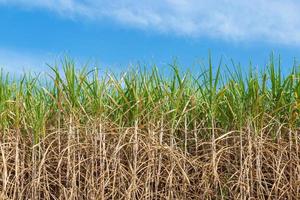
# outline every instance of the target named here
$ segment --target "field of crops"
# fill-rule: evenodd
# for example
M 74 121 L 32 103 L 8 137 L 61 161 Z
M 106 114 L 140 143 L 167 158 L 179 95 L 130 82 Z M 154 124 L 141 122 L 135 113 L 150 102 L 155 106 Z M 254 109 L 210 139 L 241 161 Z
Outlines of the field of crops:
M 300 66 L 290 67 L 289 72 L 282 73 L 279 59 L 271 57 L 268 66 L 259 70 L 253 67 L 232 65 L 227 69 L 225 64 L 212 63 L 211 58 L 198 74 L 180 71 L 176 64 L 170 66 L 171 73 L 164 75 L 157 67 L 138 68 L 122 74 L 104 73 L 99 69 L 81 68 L 77 71 L 73 61 L 66 59 L 59 68 L 54 66 L 50 67 L 50 75 L 25 75 L 21 78 L 15 78 L 2 72 L 0 78 L 0 198 L 9 199 L 175 199 L 300 199 L 300 136 L 299 132 L 300 86 Z

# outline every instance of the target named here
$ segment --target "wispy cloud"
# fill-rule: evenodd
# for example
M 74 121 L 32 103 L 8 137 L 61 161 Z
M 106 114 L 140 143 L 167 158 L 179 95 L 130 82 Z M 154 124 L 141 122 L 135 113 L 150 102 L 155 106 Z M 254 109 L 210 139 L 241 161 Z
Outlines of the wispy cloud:
M 35 54 L 27 53 L 21 50 L 16 50 L 10 49 L 0 48 L 0 69 L 4 69 L 5 72 L 8 72 L 17 75 L 23 74 L 25 72 L 30 72 L 34 73 L 39 72 L 44 72 L 48 70 L 47 64 L 53 64 L 54 56 L 48 55 Z
M 65 60 L 71 61 L 75 63 L 75 67 L 79 69 L 83 66 L 88 67 L 92 70 L 92 69 L 97 68 L 103 72 L 107 71 L 111 72 L 120 73 L 124 70 L 124 65 L 123 68 L 120 64 L 114 63 L 110 63 L 100 62 L 95 58 L 91 58 L 87 59 L 82 57 L 83 58 L 78 58 L 74 59 L 71 55 L 62 52 L 60 53 L 33 52 L 27 52 L 21 49 L 17 49 L 1 48 L 0 46 L 0 70 L 4 70 L 5 73 L 9 73 L 13 75 L 18 75 L 16 76 L 22 75 L 26 73 L 41 74 L 50 73 L 51 75 L 51 70 L 49 66 L 57 66 L 61 71 Z
M 219 38 L 232 41 L 263 41 L 291 45 L 300 45 L 300 2 L 297 0 L 274 0 L 270 1 L 262 0 L 242 1 L 230 0 L 144 0 L 139 1 L 125 0 L 112 1 L 110 0 L 85 0 L 81 1 L 77 0 L 0 0 L 0 4 L 11 4 L 23 7 L 48 9 L 67 17 L 84 17 L 95 20 L 111 19 L 124 25 L 147 30 L 157 31 L 169 34 L 173 34 L 191 37 L 208 37 Z

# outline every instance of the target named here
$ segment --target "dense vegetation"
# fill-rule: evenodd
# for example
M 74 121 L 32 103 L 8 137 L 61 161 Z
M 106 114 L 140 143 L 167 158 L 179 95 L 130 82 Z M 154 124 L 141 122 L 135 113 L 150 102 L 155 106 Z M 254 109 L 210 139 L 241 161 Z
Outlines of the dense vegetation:
M 213 65 L 210 58 L 207 66 L 197 75 L 188 72 L 182 73 L 175 64 L 171 66 L 172 73 L 165 77 L 155 66 L 150 69 L 139 68 L 120 75 L 103 74 L 97 69 L 82 68 L 76 71 L 74 62 L 65 59 L 61 67 L 51 66 L 51 74 L 36 76 L 25 74 L 22 78 L 14 79 L 2 72 L 0 78 L 0 191 L 2 198 L 13 199 L 251 199 L 300 199 L 300 137 L 299 133 L 300 85 L 300 66 L 291 67 L 289 73 L 282 73 L 280 61 L 271 57 L 267 67 L 258 71 L 249 66 L 241 67 L 233 64 L 228 70 L 225 64 Z

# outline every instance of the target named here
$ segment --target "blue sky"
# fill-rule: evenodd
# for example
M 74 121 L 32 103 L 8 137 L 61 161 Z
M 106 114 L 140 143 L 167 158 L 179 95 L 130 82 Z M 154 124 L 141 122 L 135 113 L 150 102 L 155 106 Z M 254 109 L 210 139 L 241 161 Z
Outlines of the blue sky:
M 290 66 L 294 58 L 299 58 L 300 54 L 300 2 L 296 0 L 274 0 L 270 1 L 258 0 L 247 1 L 223 0 L 143 0 L 139 1 L 121 0 L 110 1 L 105 0 L 0 0 L 0 66 L 8 71 L 19 72 L 26 70 L 41 71 L 47 68 L 45 63 L 52 63 L 67 54 L 75 59 L 80 63 L 97 63 L 102 67 L 110 67 L 116 70 L 123 70 L 131 63 L 156 63 L 160 66 L 165 66 L 176 58 L 184 68 L 195 68 L 194 64 L 201 60 L 206 59 L 210 48 L 215 60 L 218 60 L 222 55 L 227 61 L 231 58 L 245 66 L 249 59 L 259 67 L 266 64 L 271 51 L 280 54 L 286 67 Z

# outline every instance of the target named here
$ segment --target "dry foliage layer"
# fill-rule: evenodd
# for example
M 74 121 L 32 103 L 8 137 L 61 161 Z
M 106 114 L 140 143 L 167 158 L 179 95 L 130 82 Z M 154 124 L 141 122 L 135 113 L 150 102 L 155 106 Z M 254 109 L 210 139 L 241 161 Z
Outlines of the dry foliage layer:
M 6 130 L 5 135 L 0 144 L 1 152 L 0 166 L 2 173 L 0 187 L 3 196 L 10 197 L 7 199 L 223 199 L 300 199 L 300 179 L 299 134 L 278 128 L 276 142 L 270 135 L 267 128 L 258 133 L 253 133 L 251 127 L 239 132 L 235 131 L 217 134 L 216 140 L 203 140 L 194 136 L 206 130 L 200 128 L 192 131 L 184 131 L 180 133 L 187 136 L 185 141 L 180 140 L 172 135 L 169 130 L 165 130 L 162 122 L 155 126 L 147 128 L 134 127 L 115 129 L 108 125 L 100 123 L 94 123 L 83 126 L 77 126 L 73 123 L 64 128 L 49 130 L 47 137 L 32 147 L 30 138 L 22 138 L 16 130 Z

